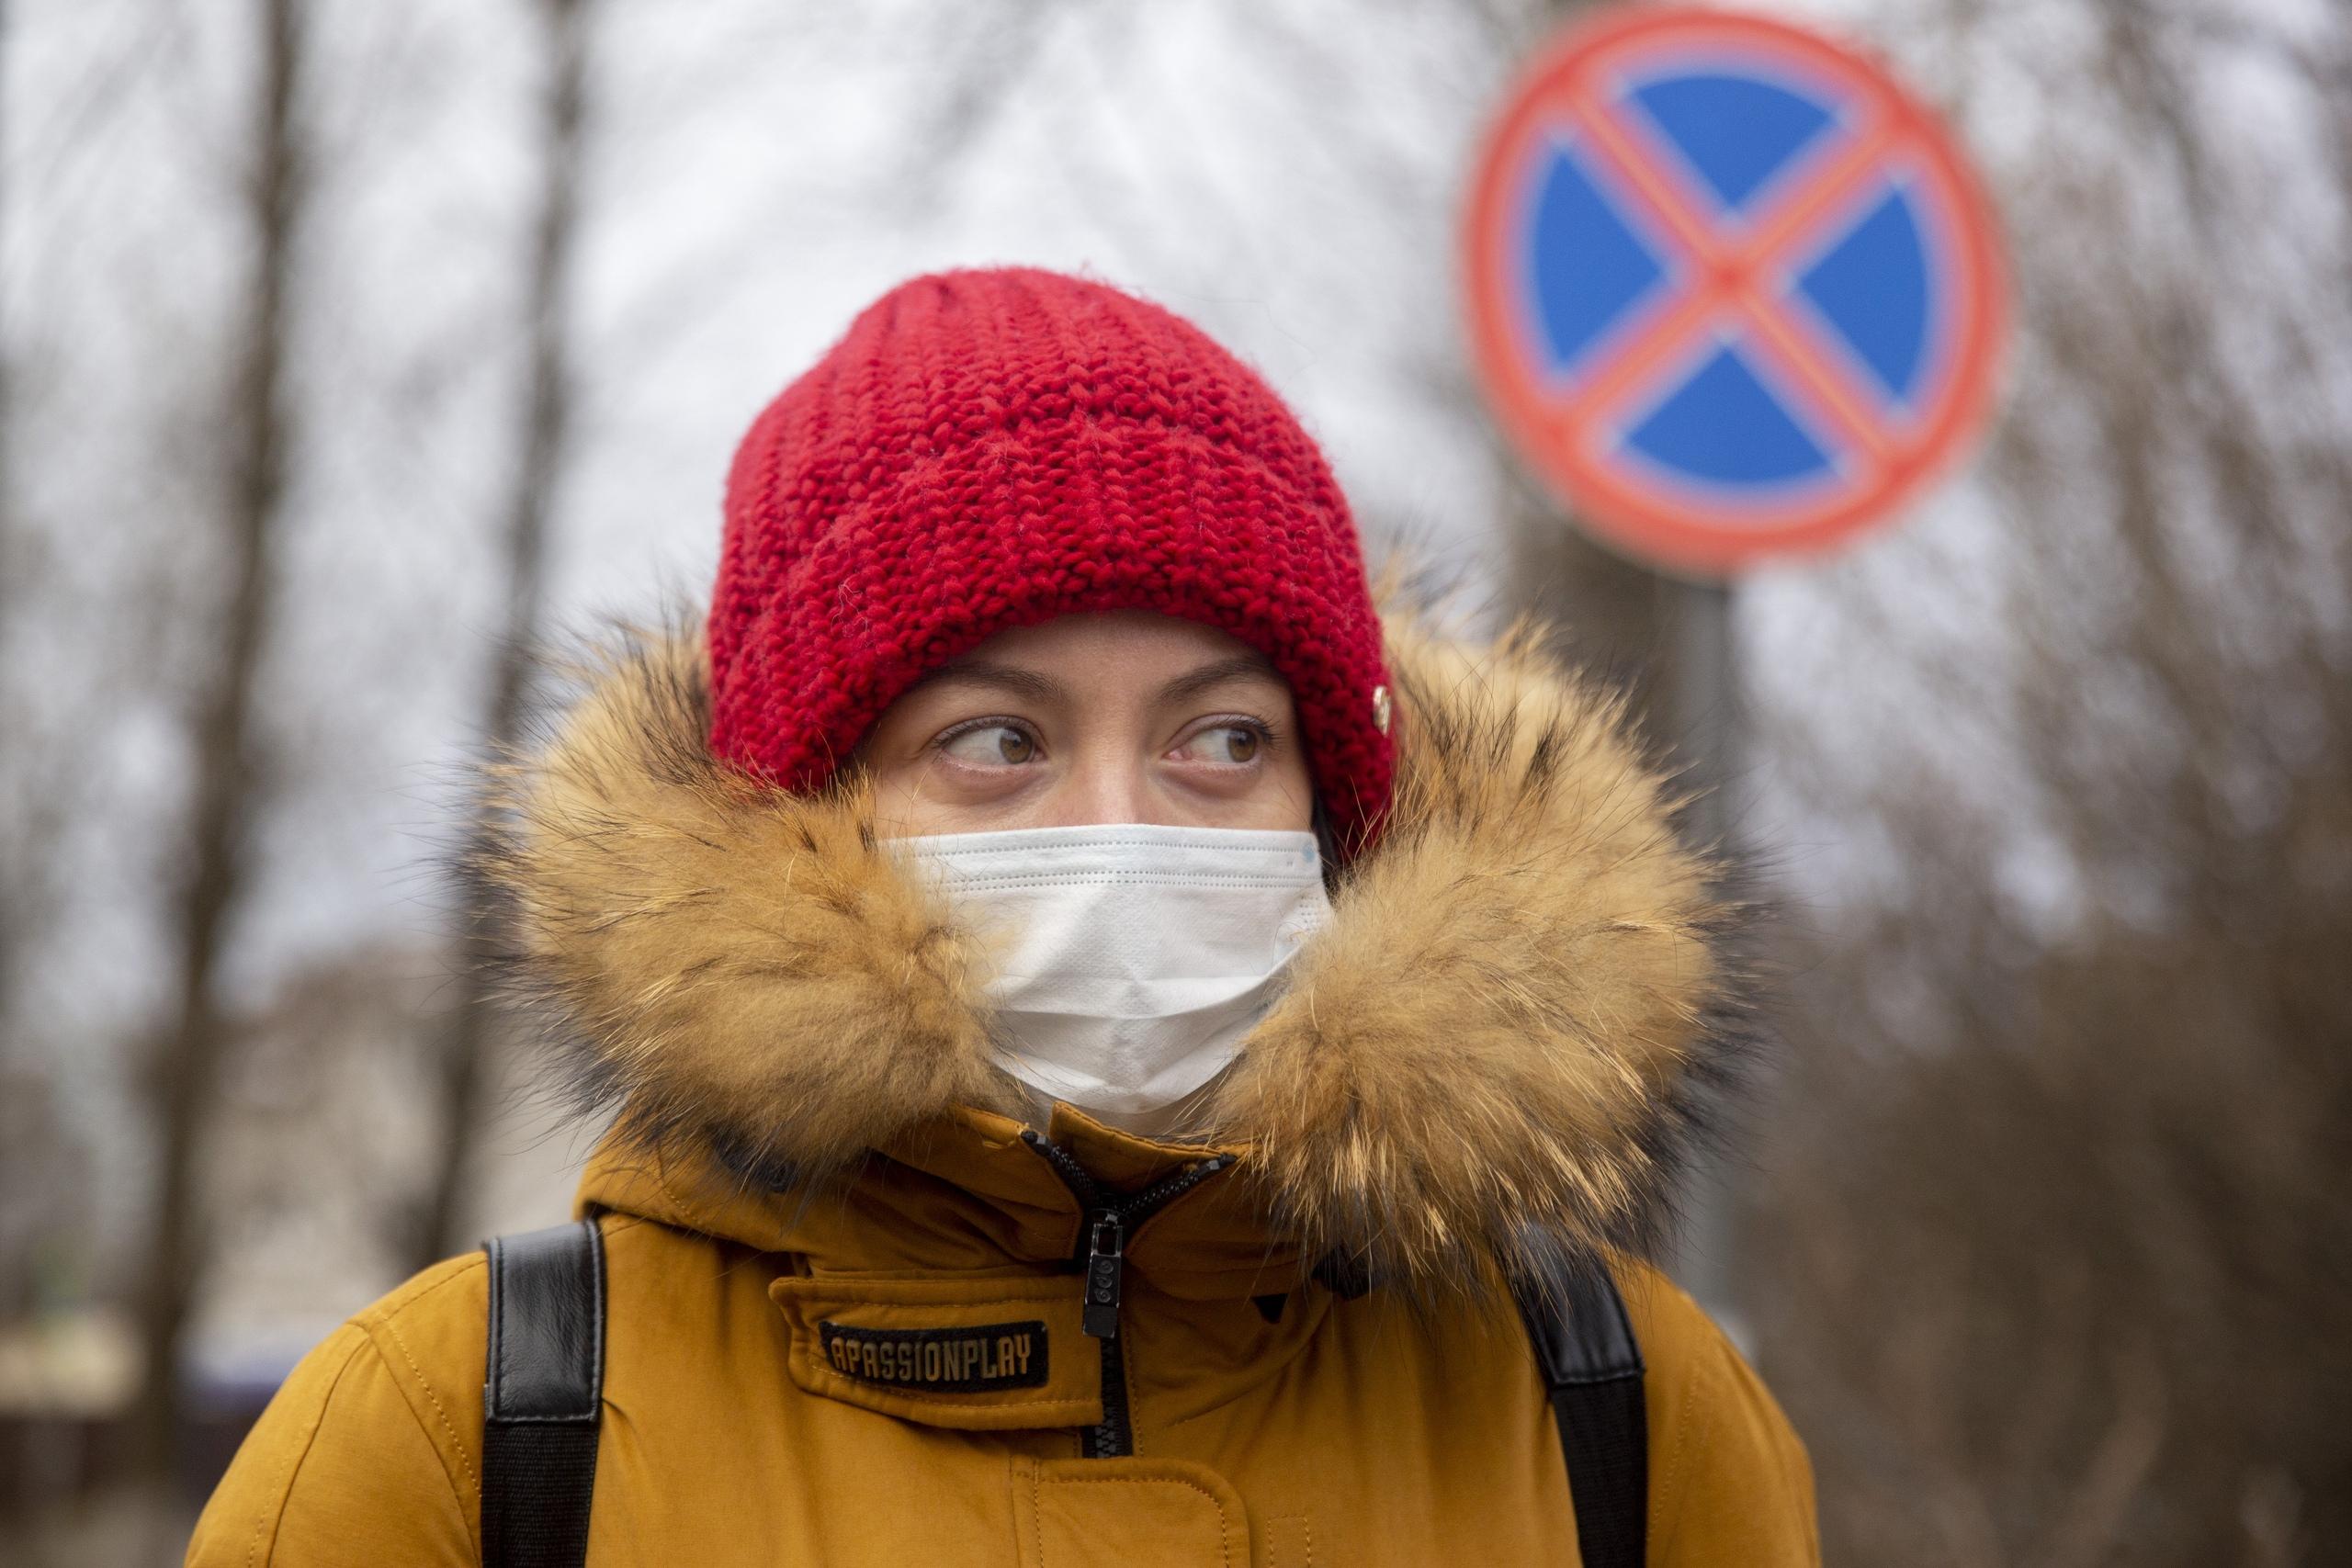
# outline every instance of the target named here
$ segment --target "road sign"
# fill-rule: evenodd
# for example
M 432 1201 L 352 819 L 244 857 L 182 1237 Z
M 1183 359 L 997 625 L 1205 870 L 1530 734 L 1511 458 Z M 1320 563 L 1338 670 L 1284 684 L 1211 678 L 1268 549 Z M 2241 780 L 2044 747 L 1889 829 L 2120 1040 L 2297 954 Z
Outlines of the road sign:
M 1844 48 L 1781 22 L 1712 11 L 1624 6 L 1568 30 L 1523 76 L 1489 138 L 1475 180 L 1464 231 L 1464 267 L 1476 355 L 1490 400 L 1525 457 L 1587 526 L 1629 555 L 1695 577 L 1728 576 L 1760 557 L 1829 547 L 1886 518 L 1981 431 L 2006 321 L 2006 281 L 1990 214 L 1972 171 L 1937 121 L 1881 68 Z

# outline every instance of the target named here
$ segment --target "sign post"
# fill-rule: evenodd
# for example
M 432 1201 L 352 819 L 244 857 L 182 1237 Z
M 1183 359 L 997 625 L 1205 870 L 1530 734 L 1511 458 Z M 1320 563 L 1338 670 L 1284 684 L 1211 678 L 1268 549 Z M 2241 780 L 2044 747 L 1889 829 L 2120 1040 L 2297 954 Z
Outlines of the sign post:
M 1626 5 L 1575 23 L 1536 56 L 1508 96 L 1474 171 L 1460 245 L 1469 337 L 1485 394 L 1520 456 L 1581 528 L 1617 551 L 1681 581 L 1675 717 L 1693 782 L 1709 790 L 1690 820 L 1702 840 L 1729 840 L 1738 691 L 1731 610 L 1736 578 L 1759 561 L 1831 550 L 1885 523 L 1974 443 L 1986 417 L 2007 319 L 2006 277 L 1991 213 L 1971 168 L 1934 116 L 1871 60 L 1797 27 L 1737 13 Z M 1701 1235 L 1693 1288 L 1721 1303 L 1720 1258 Z

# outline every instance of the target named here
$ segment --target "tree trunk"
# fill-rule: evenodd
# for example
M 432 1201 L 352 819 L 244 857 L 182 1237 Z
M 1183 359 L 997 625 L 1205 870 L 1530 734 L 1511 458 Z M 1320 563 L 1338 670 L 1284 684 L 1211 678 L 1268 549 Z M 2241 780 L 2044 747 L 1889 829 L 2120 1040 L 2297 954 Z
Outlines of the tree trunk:
M 508 598 L 484 724 L 484 739 L 493 758 L 513 749 L 519 737 L 544 587 L 545 546 L 552 490 L 560 469 L 570 417 L 571 367 L 564 318 L 577 227 L 577 203 L 584 101 L 584 44 L 589 0 L 541 0 L 548 67 L 541 130 L 542 184 L 527 302 L 528 357 L 521 453 L 503 528 Z M 495 1043 L 489 989 L 494 946 L 469 910 L 460 909 L 458 939 L 460 972 L 437 1048 L 443 1145 L 413 1234 L 410 1260 L 419 1268 L 472 1243 L 458 1231 L 486 1077 L 484 1058 Z M 478 804 L 466 845 L 469 860 L 478 856 L 492 828 L 486 806 Z
M 136 1416 L 136 1476 L 160 1491 L 170 1477 L 182 1411 L 177 1371 L 178 1347 L 201 1271 L 201 1135 L 213 1099 L 227 1032 L 215 987 L 219 961 L 249 875 L 249 834 L 255 801 L 257 740 L 253 702 L 262 649 L 277 596 L 275 549 L 284 488 L 287 430 L 281 384 L 287 351 L 289 261 L 304 179 L 294 112 L 301 30 L 295 0 L 262 0 L 253 172 L 246 191 L 254 233 L 254 261 L 226 428 L 230 446 L 221 541 L 229 586 L 217 663 L 204 680 L 194 711 L 194 787 L 179 906 L 175 1015 L 154 1059 L 152 1085 L 159 1128 L 150 1237 L 138 1306 L 145 1379 Z

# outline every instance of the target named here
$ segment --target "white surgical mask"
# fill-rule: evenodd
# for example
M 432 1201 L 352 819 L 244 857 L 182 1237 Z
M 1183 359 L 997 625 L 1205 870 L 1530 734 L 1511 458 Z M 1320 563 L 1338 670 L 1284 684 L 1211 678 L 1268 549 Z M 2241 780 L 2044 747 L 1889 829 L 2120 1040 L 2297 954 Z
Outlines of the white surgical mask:
M 895 842 L 940 881 L 958 915 L 991 945 L 989 995 L 1001 1065 L 1048 1100 L 1065 1100 L 1113 1125 L 1144 1133 L 1159 1131 L 1170 1109 L 1203 1087 L 1236 1055 L 1241 1038 L 1278 996 L 1283 971 L 1308 936 L 1330 918 L 1317 840 L 1312 833 L 1115 824 L 910 837 Z

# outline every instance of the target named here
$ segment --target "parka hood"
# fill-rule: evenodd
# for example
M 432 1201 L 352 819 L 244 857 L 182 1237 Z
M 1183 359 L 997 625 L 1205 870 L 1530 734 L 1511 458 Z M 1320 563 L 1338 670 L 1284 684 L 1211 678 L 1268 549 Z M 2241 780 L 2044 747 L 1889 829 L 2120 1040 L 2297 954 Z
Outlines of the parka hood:
M 1502 1276 L 1604 1249 L 1641 1250 L 1657 1234 L 1680 1162 L 1736 1059 L 1736 907 L 1715 892 L 1716 867 L 1676 841 L 1669 787 L 1629 741 L 1618 700 L 1560 669 L 1524 631 L 1479 648 L 1397 612 L 1385 621 L 1397 728 L 1396 791 L 1381 838 L 1339 874 L 1331 919 L 1295 959 L 1289 987 L 1204 1103 L 1203 1138 L 1241 1156 L 1226 1179 L 1297 1259 L 1334 1258 L 1414 1291 L 1480 1290 Z M 629 634 L 580 671 L 581 693 L 538 754 L 491 771 L 501 829 L 474 868 L 514 982 L 540 1013 L 564 1083 L 582 1111 L 614 1113 L 610 1146 L 731 1172 L 738 1182 L 812 1191 L 867 1179 L 879 1154 L 938 1141 L 955 1128 L 1013 1131 L 1027 1101 L 991 1057 L 982 951 L 933 889 L 876 833 L 870 792 L 851 773 L 815 795 L 786 795 L 718 765 L 710 754 L 707 659 L 699 636 L 683 625 L 667 634 Z

